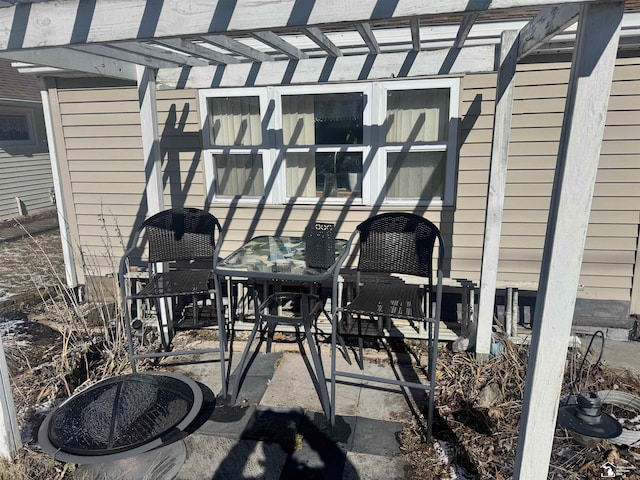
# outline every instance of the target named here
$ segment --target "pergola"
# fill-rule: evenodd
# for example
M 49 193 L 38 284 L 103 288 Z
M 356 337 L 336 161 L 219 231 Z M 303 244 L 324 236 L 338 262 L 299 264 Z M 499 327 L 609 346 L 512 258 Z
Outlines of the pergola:
M 0 0 L 0 57 L 13 60 L 18 69 L 45 77 L 78 76 L 102 76 L 133 81 L 138 85 L 143 144 L 149 214 L 163 209 L 161 160 L 157 124 L 156 89 L 205 88 L 337 82 L 381 78 L 450 75 L 497 71 L 496 100 L 482 261 L 476 352 L 479 357 L 487 357 L 490 347 L 506 176 L 516 64 L 531 53 L 567 51 L 573 56 L 541 270 L 514 478 L 533 479 L 547 476 L 561 386 L 615 59 L 619 47 L 637 42 L 637 38 L 620 37 L 625 2 L 608 0 L 352 0 L 282 0 L 275 2 L 256 0 Z M 0 451 L 8 456 L 20 442 L 4 363 Z M 486 20 L 505 22 L 500 30 L 482 29 Z M 48 132 L 55 179 L 55 135 Z M 47 89 L 43 88 L 45 113 L 48 107 Z M 565 31 L 577 22 L 577 30 Z

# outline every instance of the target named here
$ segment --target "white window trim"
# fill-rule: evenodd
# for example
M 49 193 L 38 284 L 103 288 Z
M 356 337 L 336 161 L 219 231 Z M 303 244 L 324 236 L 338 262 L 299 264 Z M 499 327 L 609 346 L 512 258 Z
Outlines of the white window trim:
M 426 78 L 424 79 L 396 80 L 373 82 L 272 87 L 261 87 L 204 89 L 199 91 L 199 102 L 204 151 L 206 191 L 207 201 L 224 204 L 234 202 L 250 204 L 266 203 L 271 204 L 332 204 L 341 205 L 347 203 L 356 205 L 453 206 L 455 198 L 460 90 L 460 78 Z M 450 90 L 449 107 L 449 129 L 447 142 L 432 142 L 411 144 L 410 150 L 415 151 L 446 151 L 444 198 L 421 199 L 417 198 L 387 199 L 384 190 L 386 178 L 386 151 L 400 151 L 402 144 L 385 144 L 383 128 L 386 118 L 386 106 L 387 92 L 393 90 L 438 89 L 446 88 Z M 327 145 L 312 147 L 282 145 L 282 106 L 281 99 L 283 95 L 295 95 L 362 92 L 366 98 L 363 114 L 363 145 L 343 147 Z M 288 197 L 286 191 L 286 167 L 284 163 L 285 152 L 336 151 L 336 150 L 362 152 L 363 163 L 362 198 L 336 198 L 330 197 L 316 198 Z M 263 130 L 263 146 L 227 146 L 223 147 L 211 145 L 208 121 L 208 97 L 257 96 L 260 100 L 261 119 L 264 128 L 264 120 L 268 115 L 268 123 Z M 213 158 L 214 153 L 230 153 L 260 153 L 263 159 L 264 198 L 248 197 L 217 197 L 215 193 L 215 169 Z
M 25 117 L 27 125 L 28 134 L 29 138 L 26 140 L 0 140 L 0 147 L 33 147 L 38 146 L 38 139 L 36 135 L 34 109 L 32 108 L 0 104 L 0 117 L 5 116 L 20 116 Z
M 269 112 L 269 103 L 273 96 L 270 88 L 248 87 L 245 88 L 205 89 L 199 91 L 199 106 L 201 113 L 200 126 L 203 140 L 205 169 L 206 196 L 208 204 L 217 203 L 226 204 L 237 203 L 256 204 L 265 202 L 274 203 L 274 194 L 280 187 L 275 184 L 269 189 L 269 179 L 272 178 L 274 149 L 269 147 L 274 144 L 273 134 L 274 130 L 274 113 L 271 113 L 265 126 L 265 119 Z M 209 120 L 208 99 L 215 97 L 252 97 L 259 97 L 260 112 L 262 131 L 262 145 L 256 146 L 220 146 L 211 144 Z M 217 196 L 216 187 L 215 163 L 213 157 L 217 153 L 257 154 L 262 156 L 263 165 L 264 197 L 228 196 Z
M 454 204 L 457 157 L 457 145 L 459 110 L 460 88 L 460 78 L 442 78 L 438 79 L 404 80 L 378 83 L 379 89 L 375 96 L 378 101 L 377 118 L 377 123 L 380 127 L 379 147 L 377 160 L 379 164 L 377 181 L 374 188 L 384 205 L 431 206 L 450 206 Z M 439 89 L 440 88 L 448 88 L 450 93 L 449 104 L 449 127 L 448 138 L 446 142 L 438 142 L 416 143 L 410 147 L 410 151 L 447 151 L 445 170 L 444 198 L 423 199 L 419 198 L 387 198 L 385 189 L 386 173 L 386 151 L 401 151 L 402 145 L 398 144 L 385 144 L 383 128 L 387 112 L 387 92 L 397 90 Z

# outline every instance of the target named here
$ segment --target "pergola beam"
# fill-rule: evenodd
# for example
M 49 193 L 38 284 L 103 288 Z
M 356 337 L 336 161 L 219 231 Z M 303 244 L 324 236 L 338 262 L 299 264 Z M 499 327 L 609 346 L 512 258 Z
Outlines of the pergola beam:
M 280 61 L 255 64 L 238 64 L 221 67 L 192 67 L 187 71 L 181 68 L 161 69 L 158 74 L 157 84 L 160 89 L 229 87 L 238 86 L 287 85 L 335 81 L 352 81 L 395 77 L 402 78 L 414 76 L 444 74 L 461 74 L 473 72 L 495 72 L 495 46 L 489 45 L 456 49 L 456 55 L 451 54 L 452 49 L 433 50 L 416 52 L 415 57 L 408 61 L 406 53 L 384 53 L 377 55 L 371 60 L 370 55 L 358 55 L 333 58 L 313 58 L 295 61 Z
M 143 55 L 163 61 L 172 62 L 178 65 L 184 64 L 190 66 L 204 66 L 209 65 L 209 62 L 189 55 L 182 54 L 140 43 L 132 42 L 120 42 L 111 45 L 115 48 L 121 49 L 127 52 Z
M 549 214 L 530 349 L 513 479 L 540 480 L 547 478 L 571 328 L 592 201 L 602 142 L 624 6 L 623 2 L 605 2 L 584 7 L 579 18 L 576 47 L 573 57 Z
M 88 52 L 76 50 L 72 52 L 68 49 L 62 48 L 50 48 L 52 49 L 28 50 L 16 52 L 4 52 L 0 53 L 0 57 L 4 58 L 36 65 L 44 65 L 65 70 L 72 70 L 87 73 L 93 75 L 105 76 L 127 80 L 136 81 L 136 76 L 135 65 L 130 63 L 99 55 L 96 55 Z
M 382 19 L 406 19 L 415 16 L 466 14 L 509 8 L 541 7 L 563 3 L 592 3 L 598 0 L 503 0 L 470 2 L 466 0 L 400 0 L 387 2 L 389 6 L 382 6 L 380 0 L 351 0 L 347 9 L 342 3 L 331 0 L 320 0 L 305 2 L 297 0 L 281 0 L 275 9 L 272 2 L 207 0 L 189 3 L 189 8 L 184 8 L 183 0 L 166 0 L 162 2 L 152 2 L 145 0 L 95 0 L 91 3 L 80 0 L 69 0 L 64 2 L 48 2 L 17 5 L 0 9 L 0 24 L 10 27 L 0 30 L 0 50 L 6 50 L 125 40 L 141 40 L 157 38 L 258 31 L 315 26 L 339 22 L 366 22 Z

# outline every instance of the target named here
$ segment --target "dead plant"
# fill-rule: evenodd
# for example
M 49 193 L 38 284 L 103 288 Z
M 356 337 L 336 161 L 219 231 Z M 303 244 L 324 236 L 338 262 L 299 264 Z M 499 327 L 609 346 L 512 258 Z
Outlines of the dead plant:
M 437 368 L 436 407 L 437 412 L 434 427 L 434 441 L 428 445 L 424 440 L 420 426 L 415 422 L 406 426 L 401 435 L 402 449 L 410 465 L 407 474 L 409 479 L 496 478 L 507 479 L 512 477 L 522 406 L 529 349 L 527 345 L 517 345 L 498 332 L 497 339 L 501 346 L 501 354 L 484 362 L 478 361 L 472 353 L 454 353 L 445 348 L 440 348 Z M 619 466 L 640 465 L 640 453 L 637 447 L 625 448 L 603 441 L 594 446 L 588 447 L 581 444 L 564 430 L 557 428 L 550 462 L 548 478 L 574 480 L 601 477 L 603 462 L 609 461 Z M 614 389 L 640 395 L 640 377 L 629 371 L 611 369 L 599 362 L 598 355 L 572 347 L 568 353 L 566 373 L 562 388 L 563 396 L 575 391 Z M 624 476 L 625 480 L 640 479 L 640 472 L 633 470 Z M 456 465 L 464 468 L 463 474 L 452 473 L 451 467 Z M 443 464 L 441 451 L 444 447 L 447 457 Z

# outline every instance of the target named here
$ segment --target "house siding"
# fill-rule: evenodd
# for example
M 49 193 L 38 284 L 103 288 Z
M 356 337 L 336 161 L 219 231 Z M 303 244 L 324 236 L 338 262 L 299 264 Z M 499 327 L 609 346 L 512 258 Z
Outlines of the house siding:
M 136 89 L 130 86 L 85 89 L 70 83 L 59 91 L 61 122 L 64 133 L 79 239 L 84 250 L 103 255 L 106 234 L 118 241 L 112 253 L 118 257 L 129 236 L 132 228 L 145 218 L 144 177 Z M 499 263 L 498 282 L 534 287 L 539 276 L 570 66 L 569 62 L 518 65 Z M 619 58 L 616 67 L 584 255 L 578 298 L 630 301 L 638 240 L 640 213 L 640 58 Z M 496 79 L 495 74 L 476 74 L 462 78 L 459 160 L 454 208 L 409 208 L 439 224 L 448 245 L 447 276 L 479 281 L 482 252 Z M 197 95 L 197 90 L 158 91 L 158 109 L 165 188 L 165 205 L 202 207 L 206 202 Z M 211 210 L 222 222 L 226 234 L 222 255 L 235 249 L 252 236 L 277 232 L 301 233 L 309 220 L 337 222 L 340 236 L 348 236 L 358 223 L 374 213 L 404 209 L 397 207 L 332 206 L 257 206 L 239 203 L 232 205 L 213 204 Z
M 14 107 L 32 112 L 34 141 L 27 145 L 11 145 L 0 142 L 0 221 L 20 217 L 20 211 L 16 201 L 18 197 L 29 215 L 53 207 L 52 200 L 53 180 L 45 130 L 43 111 L 40 102 L 40 93 L 36 79 L 27 75 L 22 75 L 12 68 L 9 61 L 0 59 L 0 115 L 4 112 L 13 112 Z
M 503 283 L 537 281 L 541 265 L 542 253 L 570 68 L 569 63 L 519 65 L 517 70 L 498 277 Z M 617 61 L 612 88 L 581 273 L 579 298 L 629 301 L 632 286 L 638 236 L 640 205 L 638 182 L 640 178 L 640 116 L 638 112 L 640 93 L 640 60 L 636 58 L 622 58 Z M 479 275 L 488 173 L 496 79 L 494 74 L 466 76 L 463 81 L 462 109 L 463 123 L 459 178 L 452 267 L 452 274 L 474 278 Z
M 93 81 L 58 80 L 57 96 L 59 111 L 54 123 L 63 132 L 64 144 L 61 160 L 66 162 L 74 222 L 77 226 L 75 232 L 87 274 L 105 274 L 115 268 L 132 232 L 148 215 L 147 206 L 144 199 L 145 181 L 140 121 L 136 87 L 124 84 L 113 86 L 101 79 Z M 196 93 L 192 91 L 175 91 L 171 92 L 158 92 L 158 113 L 164 183 L 165 205 L 202 207 L 204 203 L 204 184 Z

